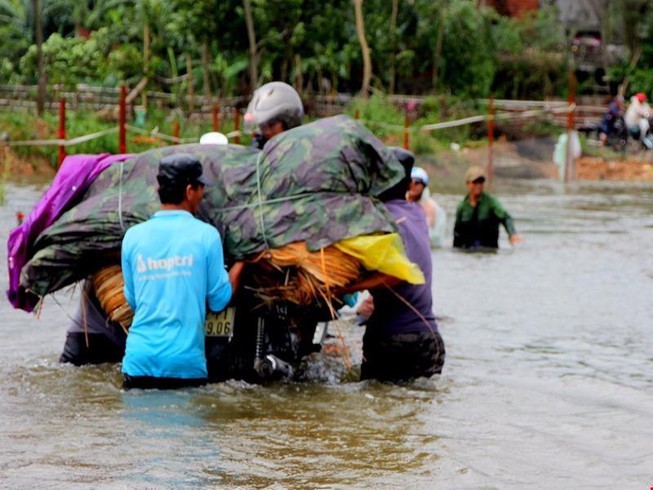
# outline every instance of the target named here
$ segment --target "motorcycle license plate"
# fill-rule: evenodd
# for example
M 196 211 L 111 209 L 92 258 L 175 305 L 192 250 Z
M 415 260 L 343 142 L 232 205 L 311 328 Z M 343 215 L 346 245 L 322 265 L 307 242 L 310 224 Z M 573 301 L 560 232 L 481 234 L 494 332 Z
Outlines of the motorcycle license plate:
M 235 315 L 235 307 L 229 307 L 218 313 L 208 311 L 205 322 L 205 331 L 207 337 L 230 337 L 233 335 L 233 331 Z

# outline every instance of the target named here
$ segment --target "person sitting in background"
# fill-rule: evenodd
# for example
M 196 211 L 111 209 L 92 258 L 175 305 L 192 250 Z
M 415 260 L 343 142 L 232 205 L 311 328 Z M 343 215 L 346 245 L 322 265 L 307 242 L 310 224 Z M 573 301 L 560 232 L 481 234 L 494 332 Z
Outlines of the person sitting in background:
M 618 119 L 623 116 L 624 100 L 622 96 L 616 96 L 611 102 L 606 113 L 605 113 L 600 125 L 599 132 L 599 137 L 602 145 L 606 145 L 610 136 L 612 136 L 615 132 L 615 124 Z
M 510 243 L 515 244 L 521 241 L 521 237 L 516 232 L 512 218 L 500 203 L 498 199 L 484 192 L 484 184 L 486 180 L 485 172 L 481 167 L 473 166 L 468 169 L 465 176 L 468 193 L 457 207 L 454 229 L 454 247 L 469 250 L 498 249 L 499 223 L 504 226 L 509 236 Z
M 122 369 L 124 376 L 124 388 L 153 388 L 164 389 L 204 385 L 208 379 L 205 351 L 205 321 L 207 304 L 212 311 L 222 311 L 230 300 L 242 267 L 240 262 L 235 263 L 228 276 L 224 266 L 223 249 L 219 233 L 214 227 L 195 218 L 204 194 L 204 186 L 207 182 L 202 175 L 202 166 L 198 158 L 190 154 L 172 154 L 160 160 L 158 178 L 161 209 L 148 220 L 128 229 L 122 243 L 122 266 L 125 298 L 134 311 L 134 317 L 127 340 Z
M 445 359 L 445 347 L 437 326 L 433 309 L 432 284 L 432 265 L 427 222 L 422 207 L 406 200 L 414 157 L 411 152 L 400 148 L 392 148 L 405 169 L 406 175 L 402 181 L 378 197 L 395 219 L 409 260 L 417 265 L 424 274 L 425 283 L 421 285 L 399 282 L 370 290 L 370 296 L 362 303 L 357 312 L 359 316 L 367 318 L 363 344 L 363 362 L 361 366 L 361 379 L 376 379 L 380 381 L 398 382 L 441 373 Z
M 266 142 L 273 137 L 285 131 L 301 125 L 304 112 L 303 104 L 299 95 L 293 87 L 283 82 L 276 81 L 267 83 L 256 90 L 248 107 L 244 119 L 246 124 L 258 126 L 253 136 L 252 145 L 261 150 Z
M 645 94 L 640 92 L 632 97 L 624 118 L 627 126 L 634 137 L 645 143 L 649 141 L 647 138 L 650 127 L 649 119 L 651 116 L 651 111 Z
M 118 323 L 109 320 L 101 306 L 90 281 L 85 281 L 82 288 L 79 307 L 66 335 L 66 339 L 63 350 L 59 360 L 62 363 L 70 363 L 77 366 L 89 364 L 115 363 L 121 361 L 124 355 L 127 334 Z
M 442 244 L 443 237 L 446 226 L 446 213 L 430 196 L 428 186 L 429 180 L 428 175 L 425 170 L 419 167 L 413 167 L 411 174 L 411 180 L 406 197 L 407 201 L 419 203 L 424 211 L 428 223 L 430 243 L 432 247 L 440 247 Z

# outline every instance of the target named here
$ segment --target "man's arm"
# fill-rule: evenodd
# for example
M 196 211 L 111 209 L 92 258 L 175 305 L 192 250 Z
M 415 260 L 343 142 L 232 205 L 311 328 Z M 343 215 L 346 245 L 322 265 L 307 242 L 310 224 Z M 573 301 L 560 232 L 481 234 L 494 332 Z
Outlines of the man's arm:
M 361 280 L 342 288 L 339 288 L 333 291 L 334 295 L 339 296 L 352 293 L 352 292 L 372 289 L 382 287 L 393 287 L 403 282 L 402 280 L 393 276 L 383 273 L 377 272 Z
M 124 282 L 123 291 L 125 298 L 132 309 L 134 311 L 136 306 L 135 304 L 133 284 L 133 272 L 130 257 L 130 248 L 128 234 L 126 234 L 121 245 L 121 265 Z
M 436 204 L 434 200 L 429 198 L 425 204 L 424 209 L 426 216 L 429 229 L 434 228 L 437 218 L 436 213 L 437 215 L 437 209 Z
M 510 215 L 505 209 L 497 198 L 492 197 L 492 210 L 495 215 L 502 224 L 506 230 L 509 236 L 509 240 L 511 244 L 513 244 L 521 242 L 521 237 L 517 234 L 513 219 Z
M 232 295 L 235 294 L 238 289 L 241 275 L 243 270 L 245 266 L 245 261 L 236 261 L 229 270 L 228 275 L 232 290 Z
M 207 243 L 208 260 L 207 281 L 208 281 L 207 294 L 208 306 L 211 311 L 221 311 L 226 307 L 232 296 L 232 287 L 229 276 L 224 267 L 224 260 L 222 244 L 217 230 L 213 228 L 210 233 Z
M 457 206 L 456 212 L 453 236 L 454 235 L 453 247 L 464 247 L 464 240 L 461 229 L 462 225 L 462 203 Z

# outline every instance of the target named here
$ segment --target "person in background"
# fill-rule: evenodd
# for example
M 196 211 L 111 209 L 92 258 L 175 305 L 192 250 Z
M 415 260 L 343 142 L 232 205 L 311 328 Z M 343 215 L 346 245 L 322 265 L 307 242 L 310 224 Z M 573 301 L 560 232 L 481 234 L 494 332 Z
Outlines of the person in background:
M 639 92 L 631 98 L 629 106 L 624 117 L 627 126 L 632 134 L 638 139 L 644 143 L 649 141 L 647 138 L 650 127 L 649 119 L 651 116 L 651 110 L 647 100 L 646 94 Z
M 402 382 L 421 377 L 429 377 L 441 373 L 445 359 L 445 347 L 437 326 L 433 309 L 432 284 L 432 266 L 427 221 L 421 206 L 406 199 L 414 157 L 412 153 L 400 148 L 392 148 L 405 169 L 406 176 L 402 181 L 379 196 L 390 213 L 394 216 L 409 260 L 417 265 L 424 274 L 425 283 L 419 286 L 399 281 L 384 287 L 370 289 L 370 296 L 362 303 L 357 312 L 359 316 L 367 318 L 363 344 L 363 361 L 361 367 L 361 379 L 373 379 L 390 382 Z
M 485 172 L 481 167 L 473 166 L 467 170 L 465 177 L 468 193 L 457 207 L 454 229 L 454 247 L 469 250 L 498 249 L 499 223 L 504 226 L 509 236 L 510 243 L 514 245 L 522 240 L 516 232 L 512 218 L 497 199 L 484 191 L 484 184 L 486 180 Z
M 59 360 L 62 363 L 70 363 L 77 366 L 89 364 L 115 363 L 121 361 L 124 355 L 127 334 L 118 323 L 109 320 L 101 306 L 90 281 L 84 281 L 82 288 L 79 306 L 72 323 L 67 331 L 65 344 Z
M 602 145 L 606 145 L 610 136 L 615 132 L 615 123 L 624 113 L 624 100 L 622 96 L 616 96 L 611 102 L 606 113 L 604 115 L 599 130 L 599 137 Z
M 293 87 L 283 82 L 276 81 L 267 83 L 256 90 L 248 106 L 244 119 L 246 124 L 258 127 L 254 133 L 252 143 L 255 147 L 262 149 L 266 142 L 273 137 L 287 130 L 301 125 L 304 112 L 303 104 L 299 95 Z
M 411 202 L 416 202 L 420 204 L 425 213 L 429 229 L 430 242 L 432 247 L 441 247 L 446 225 L 446 213 L 430 196 L 428 187 L 429 181 L 428 175 L 425 170 L 419 167 L 413 167 L 411 174 L 411 180 L 408 191 L 406 195 L 407 200 Z
M 212 311 L 220 311 L 226 307 L 236 286 L 243 264 L 236 262 L 228 275 L 224 267 L 223 249 L 219 233 L 214 227 L 193 217 L 199 208 L 207 182 L 202 175 L 202 166 L 198 158 L 189 154 L 175 154 L 164 157 L 160 162 L 157 178 L 161 209 L 148 220 L 128 229 L 122 243 L 122 266 L 125 298 L 134 311 L 134 318 L 128 335 L 122 367 L 125 389 L 136 388 L 172 389 L 187 386 L 200 386 L 207 382 L 207 370 L 205 352 L 205 320 L 207 304 Z

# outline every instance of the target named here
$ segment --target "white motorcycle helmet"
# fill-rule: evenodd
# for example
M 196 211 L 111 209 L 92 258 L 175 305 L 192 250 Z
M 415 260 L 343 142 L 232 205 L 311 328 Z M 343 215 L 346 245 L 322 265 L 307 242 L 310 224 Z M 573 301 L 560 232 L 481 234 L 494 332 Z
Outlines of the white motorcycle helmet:
M 301 125 L 304 112 L 303 105 L 299 95 L 293 87 L 283 82 L 271 82 L 262 86 L 255 91 L 244 118 L 246 123 L 251 126 L 258 126 L 275 122 L 281 122 L 284 126 L 285 130 Z
M 202 135 L 199 141 L 200 144 L 207 144 L 224 145 L 228 145 L 228 139 L 223 133 L 217 132 L 210 132 Z

